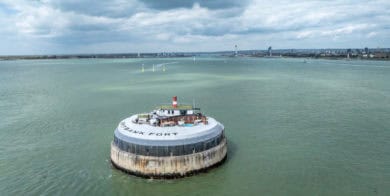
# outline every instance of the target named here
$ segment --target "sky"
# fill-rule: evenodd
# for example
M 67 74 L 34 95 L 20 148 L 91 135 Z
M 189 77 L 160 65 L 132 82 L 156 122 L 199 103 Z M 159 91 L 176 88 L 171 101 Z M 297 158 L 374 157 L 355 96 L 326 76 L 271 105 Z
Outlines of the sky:
M 390 0 L 361 0 L 305 1 L 235 0 L 114 0 L 107 1 L 99 0 L 0 0 L 0 55 L 46 54 L 105 53 L 172 52 L 196 52 L 233 50 L 236 44 L 239 50 L 264 49 L 271 45 L 273 49 L 304 48 L 362 48 L 366 47 L 375 48 L 379 47 L 386 48 L 390 47 Z

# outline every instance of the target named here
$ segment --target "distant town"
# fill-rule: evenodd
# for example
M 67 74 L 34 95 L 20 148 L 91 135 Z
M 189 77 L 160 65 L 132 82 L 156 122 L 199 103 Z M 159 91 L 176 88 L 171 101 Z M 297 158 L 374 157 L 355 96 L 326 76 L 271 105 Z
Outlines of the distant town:
M 183 57 L 206 56 L 236 57 L 246 57 L 269 58 L 280 58 L 284 57 L 293 58 L 311 58 L 334 59 L 358 59 L 381 60 L 390 60 L 390 48 L 362 48 L 340 49 L 272 49 L 271 46 L 264 50 L 238 50 L 236 45 L 235 50 L 229 51 L 207 52 L 172 52 L 150 53 L 126 53 L 104 54 L 77 54 L 55 55 L 0 55 L 0 60 L 36 59 L 71 59 L 94 58 L 156 58 Z

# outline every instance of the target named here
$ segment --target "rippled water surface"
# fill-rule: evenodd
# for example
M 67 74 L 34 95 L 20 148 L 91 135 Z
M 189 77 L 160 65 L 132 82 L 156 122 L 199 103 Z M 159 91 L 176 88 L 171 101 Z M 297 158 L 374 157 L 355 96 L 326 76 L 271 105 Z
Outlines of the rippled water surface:
M 309 60 L 305 63 L 300 59 L 216 58 L 198 58 L 195 62 L 190 58 L 174 59 L 115 59 L 0 61 L 0 195 L 51 195 L 55 194 L 64 195 L 223 195 L 390 195 L 390 62 L 373 61 Z M 149 180 L 127 175 L 112 168 L 109 161 L 110 143 L 113 138 L 113 132 L 120 120 L 134 113 L 149 111 L 159 104 L 168 102 L 176 94 L 181 102 L 192 103 L 193 98 L 206 114 L 214 117 L 224 124 L 229 142 L 228 161 L 220 167 L 199 175 L 177 180 Z M 152 72 L 152 64 L 169 63 L 164 73 L 158 65 L 156 72 Z M 145 64 L 145 72 L 141 73 L 141 64 Z

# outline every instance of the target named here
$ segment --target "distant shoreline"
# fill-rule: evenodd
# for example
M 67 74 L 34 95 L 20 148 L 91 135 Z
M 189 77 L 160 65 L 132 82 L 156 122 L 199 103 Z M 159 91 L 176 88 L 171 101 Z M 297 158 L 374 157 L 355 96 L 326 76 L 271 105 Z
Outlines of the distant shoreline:
M 76 59 L 143 59 L 164 58 L 189 58 L 193 56 L 189 56 L 187 57 L 142 57 L 138 58 L 134 57 L 80 57 L 82 58 L 74 57 L 52 58 L 39 57 L 35 58 L 27 57 L 8 58 L 0 57 L 0 61 L 6 61 L 27 60 L 55 60 Z M 264 56 L 260 57 L 254 56 L 240 56 L 236 57 L 230 57 L 232 58 L 260 58 L 269 59 L 288 58 L 301 59 L 306 60 L 315 59 L 336 60 L 353 60 L 372 61 L 390 61 L 390 58 L 349 58 L 349 59 L 345 57 L 306 57 L 286 56 L 282 56 L 268 57 Z M 216 57 L 228 57 L 230 56 L 213 56 Z
M 154 53 L 127 53 L 105 54 L 75 54 L 53 55 L 0 55 L 0 60 L 27 60 L 60 59 L 108 59 L 106 58 L 115 59 L 136 58 L 140 59 L 145 58 L 178 58 L 206 56 L 223 57 L 231 57 L 238 58 L 243 57 L 266 58 L 292 58 L 315 59 L 322 59 L 341 60 L 345 59 L 356 60 L 377 60 L 386 61 L 390 60 L 390 48 L 380 48 L 370 49 L 364 48 L 366 49 L 279 49 L 270 51 L 268 50 L 252 50 L 232 51 L 210 52 L 186 52 Z

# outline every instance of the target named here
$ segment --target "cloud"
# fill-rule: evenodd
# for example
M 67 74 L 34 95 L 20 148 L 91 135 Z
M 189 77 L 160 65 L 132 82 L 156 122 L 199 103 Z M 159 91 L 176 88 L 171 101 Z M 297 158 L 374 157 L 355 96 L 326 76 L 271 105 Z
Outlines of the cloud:
M 111 1 L 73 0 L 43 0 L 39 1 L 17 0 L 3 0 L 0 4 L 0 22 L 2 26 L 0 33 L 2 37 L 0 48 L 0 54 L 14 54 L 44 52 L 57 53 L 88 53 L 92 51 L 105 52 L 150 52 L 173 51 L 202 51 L 231 50 L 236 43 L 240 49 L 263 49 L 271 45 L 275 48 L 311 48 L 334 47 L 377 47 L 380 43 L 382 47 L 389 47 L 390 41 L 389 35 L 390 5 L 389 1 L 347 1 L 341 0 L 331 1 L 282 1 L 274 2 L 262 0 L 246 0 L 242 1 L 224 0 L 209 1 L 203 0 L 185 1 L 115 0 Z
M 64 12 L 71 12 L 79 14 L 94 16 L 100 16 L 113 17 L 113 18 L 130 16 L 139 11 L 146 9 L 143 3 L 136 0 L 113 0 L 107 1 L 85 0 L 43 0 L 41 3 L 47 5 Z
M 181 8 L 191 8 L 194 4 L 198 4 L 203 7 L 210 9 L 223 9 L 235 7 L 239 7 L 247 5 L 250 2 L 247 0 L 239 0 L 241 1 L 233 0 L 211 0 L 213 1 L 207 0 L 171 0 L 167 1 L 153 0 L 142 0 L 141 2 L 145 3 L 147 6 L 153 9 L 162 10 L 167 10 Z
M 307 30 L 297 33 L 297 38 L 300 39 L 304 39 L 312 37 L 333 37 L 333 38 L 352 34 L 353 33 L 360 33 L 369 34 L 370 30 L 375 28 L 375 25 L 365 24 L 353 24 L 355 25 L 350 25 L 344 26 L 337 28 L 333 28 L 330 30 L 322 30 L 324 29 L 318 30 Z

